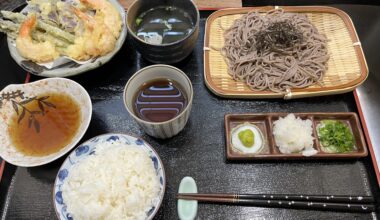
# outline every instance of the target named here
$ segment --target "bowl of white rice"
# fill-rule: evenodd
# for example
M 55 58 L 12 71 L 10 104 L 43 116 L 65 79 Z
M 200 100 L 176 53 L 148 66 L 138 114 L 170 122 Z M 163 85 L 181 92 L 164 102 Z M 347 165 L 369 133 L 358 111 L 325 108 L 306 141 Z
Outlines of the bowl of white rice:
M 165 191 L 165 171 L 161 160 L 155 150 L 147 143 L 143 140 L 139 138 L 124 134 L 105 134 L 91 139 L 78 146 L 66 159 L 59 170 L 55 181 L 53 196 L 54 204 L 57 215 L 60 220 L 97 219 L 112 219 L 139 220 L 152 219 L 157 212 L 163 199 Z

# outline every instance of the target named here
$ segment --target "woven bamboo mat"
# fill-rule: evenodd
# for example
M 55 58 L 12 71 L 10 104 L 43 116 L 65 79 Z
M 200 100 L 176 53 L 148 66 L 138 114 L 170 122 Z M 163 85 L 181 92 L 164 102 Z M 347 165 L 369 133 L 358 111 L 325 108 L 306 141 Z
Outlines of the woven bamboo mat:
M 273 9 L 273 7 L 230 9 L 221 10 L 214 13 L 209 17 L 206 25 L 205 44 L 205 80 L 208 87 L 216 94 L 223 97 L 246 98 L 283 98 L 287 99 L 314 96 L 337 94 L 350 91 L 362 83 L 368 77 L 368 70 L 362 49 L 351 20 L 347 14 L 335 8 L 327 7 L 309 6 L 311 7 L 283 7 L 285 11 L 292 12 L 305 13 L 313 24 L 316 26 L 321 33 L 325 34 L 328 39 L 328 49 L 330 56 L 328 63 L 328 70 L 323 79 L 323 87 L 315 85 L 302 89 L 295 89 L 286 94 L 281 94 L 268 91 L 257 92 L 252 90 L 242 82 L 234 81 L 227 71 L 227 66 L 220 52 L 209 48 L 220 48 L 224 45 L 223 30 L 231 26 L 235 19 L 239 18 L 244 14 L 251 10 L 259 9 L 263 11 Z

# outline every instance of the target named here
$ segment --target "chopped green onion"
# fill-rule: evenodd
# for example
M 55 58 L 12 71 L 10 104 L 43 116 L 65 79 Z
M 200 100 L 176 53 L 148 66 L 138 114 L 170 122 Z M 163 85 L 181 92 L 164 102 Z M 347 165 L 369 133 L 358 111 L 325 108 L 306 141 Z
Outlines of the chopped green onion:
M 340 121 L 334 120 L 322 120 L 320 125 L 318 129 L 318 134 L 322 147 L 323 147 L 332 152 L 342 153 L 352 151 L 354 150 L 354 137 L 348 125 Z

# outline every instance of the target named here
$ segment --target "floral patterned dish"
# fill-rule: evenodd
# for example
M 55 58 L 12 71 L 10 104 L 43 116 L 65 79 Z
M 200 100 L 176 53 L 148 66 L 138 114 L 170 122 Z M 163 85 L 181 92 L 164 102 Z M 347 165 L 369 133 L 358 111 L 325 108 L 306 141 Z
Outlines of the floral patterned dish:
M 25 84 L 11 84 L 4 88 L 0 93 L 0 156 L 6 161 L 17 166 L 30 167 L 46 164 L 59 158 L 68 152 L 78 143 L 85 133 L 89 125 L 92 114 L 92 104 L 88 93 L 81 85 L 72 80 L 61 78 L 49 78 Z M 68 144 L 63 146 L 59 151 L 43 156 L 30 156 L 23 153 L 16 148 L 13 143 L 9 131 L 12 115 L 17 114 L 20 120 L 30 120 L 29 123 L 33 125 L 29 128 L 38 130 L 43 128 L 39 128 L 38 122 L 33 120 L 33 111 L 29 111 L 24 105 L 32 101 L 38 102 L 43 116 L 44 112 L 43 109 L 47 109 L 57 103 L 50 103 L 48 97 L 41 94 L 54 93 L 65 94 L 69 96 L 78 103 L 81 112 L 79 120 L 79 125 L 78 129 Z
M 55 182 L 53 192 L 53 201 L 55 209 L 58 219 L 63 220 L 73 220 L 73 217 L 67 211 L 67 207 L 64 200 L 62 196 L 62 186 L 66 180 L 67 176 L 68 176 L 73 165 L 88 157 L 96 152 L 96 148 L 99 144 L 107 142 L 118 142 L 130 145 L 132 144 L 140 147 L 148 154 L 151 159 L 155 169 L 157 177 L 159 178 L 160 190 L 158 197 L 153 200 L 154 205 L 152 207 L 147 213 L 147 219 L 152 219 L 158 211 L 164 196 L 166 180 L 164 168 L 161 160 L 157 153 L 148 143 L 141 139 L 130 135 L 124 134 L 105 134 L 103 135 L 97 136 L 83 143 L 74 150 L 66 159 L 59 170 Z

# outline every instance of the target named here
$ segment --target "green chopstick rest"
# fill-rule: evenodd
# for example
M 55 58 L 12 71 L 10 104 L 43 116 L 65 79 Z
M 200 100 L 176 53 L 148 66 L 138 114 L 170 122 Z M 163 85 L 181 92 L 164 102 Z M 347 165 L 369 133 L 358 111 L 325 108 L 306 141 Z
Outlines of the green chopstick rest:
M 178 215 L 180 220 L 194 220 L 197 214 L 198 205 L 198 201 L 194 200 L 186 200 L 178 199 L 177 206 Z M 195 180 L 191 177 L 184 177 L 181 181 L 179 188 L 178 193 L 197 193 L 197 186 Z

